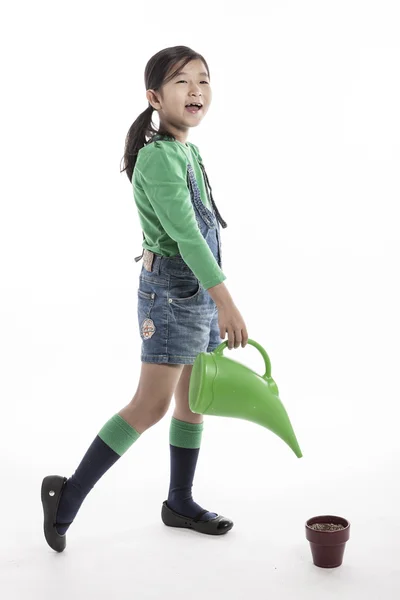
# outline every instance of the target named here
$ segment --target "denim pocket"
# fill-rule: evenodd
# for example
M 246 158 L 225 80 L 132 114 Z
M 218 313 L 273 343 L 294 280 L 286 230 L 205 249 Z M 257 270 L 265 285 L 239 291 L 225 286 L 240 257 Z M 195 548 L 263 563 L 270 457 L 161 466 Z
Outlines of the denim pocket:
M 138 298 L 138 312 L 146 317 L 150 317 L 151 310 L 154 304 L 156 295 L 154 292 L 146 292 L 139 288 L 138 288 L 137 292 Z
M 138 288 L 137 292 L 139 297 L 145 300 L 153 300 L 154 296 L 155 296 L 154 293 L 149 293 L 144 291 L 139 288 Z
M 187 303 L 197 298 L 200 293 L 202 288 L 198 279 L 196 278 L 170 276 L 169 297 L 169 302 Z

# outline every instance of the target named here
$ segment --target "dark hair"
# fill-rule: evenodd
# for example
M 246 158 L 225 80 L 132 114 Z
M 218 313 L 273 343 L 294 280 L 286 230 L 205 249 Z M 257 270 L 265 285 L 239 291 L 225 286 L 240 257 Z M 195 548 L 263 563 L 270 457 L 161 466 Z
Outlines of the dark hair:
M 209 75 L 210 75 L 208 66 L 203 56 L 186 46 L 174 46 L 163 49 L 150 58 L 145 68 L 144 78 L 146 91 L 149 89 L 159 91 L 162 98 L 162 86 L 169 81 L 189 62 L 193 60 L 200 59 L 204 64 Z M 139 150 L 149 143 L 154 134 L 167 135 L 175 139 L 175 137 L 163 127 L 161 123 L 158 131 L 153 127 L 152 114 L 154 109 L 149 102 L 149 106 L 138 116 L 131 126 L 126 136 L 125 142 L 124 161 L 124 167 L 120 172 L 126 171 L 129 181 L 131 181 L 135 164 Z M 177 64 L 177 69 L 167 78 L 166 74 Z M 146 141 L 146 135 L 151 137 Z

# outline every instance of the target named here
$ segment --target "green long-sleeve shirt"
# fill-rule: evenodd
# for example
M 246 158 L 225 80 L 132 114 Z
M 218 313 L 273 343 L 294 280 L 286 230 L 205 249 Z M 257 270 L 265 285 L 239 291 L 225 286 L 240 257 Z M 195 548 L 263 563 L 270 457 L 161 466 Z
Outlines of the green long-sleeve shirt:
M 202 171 L 197 160 L 202 160 L 197 146 L 189 142 L 184 144 L 176 140 L 157 140 L 139 150 L 132 178 L 133 191 L 141 225 L 145 238 L 142 243 L 142 247 L 164 256 L 174 256 L 179 253 L 205 289 L 215 286 L 226 279 L 198 226 L 187 183 L 187 161 L 193 167 L 203 203 L 210 209 Z

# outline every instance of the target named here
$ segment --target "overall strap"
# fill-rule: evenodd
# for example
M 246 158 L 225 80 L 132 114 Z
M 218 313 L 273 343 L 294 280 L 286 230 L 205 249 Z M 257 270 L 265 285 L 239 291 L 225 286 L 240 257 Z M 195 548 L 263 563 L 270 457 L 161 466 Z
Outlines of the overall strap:
M 223 219 L 219 212 L 212 195 L 212 189 L 209 182 L 208 176 L 207 174 L 203 163 L 199 161 L 199 163 L 202 169 L 206 183 L 206 188 L 208 185 L 209 191 L 209 197 L 211 204 L 215 211 L 218 220 L 223 228 L 227 228 L 227 224 Z
M 144 251 L 144 247 L 142 250 L 142 254 L 134 259 L 136 263 L 137 262 L 143 257 Z M 142 231 L 143 237 L 144 240 L 145 238 L 144 231 L 143 233 Z

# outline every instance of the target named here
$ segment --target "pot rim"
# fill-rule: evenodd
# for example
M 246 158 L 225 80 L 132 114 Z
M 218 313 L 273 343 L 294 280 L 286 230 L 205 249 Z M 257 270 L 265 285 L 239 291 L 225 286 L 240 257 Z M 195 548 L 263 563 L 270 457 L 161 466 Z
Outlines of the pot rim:
M 336 515 L 320 515 L 309 518 L 305 523 L 305 527 L 316 534 L 333 534 L 343 532 L 350 528 L 350 521 L 343 517 Z M 334 519 L 339 520 L 337 524 L 345 525 L 343 529 L 331 531 L 328 530 L 320 531 L 313 529 L 310 525 L 318 523 L 324 524 L 329 520 L 335 523 Z M 346 524 L 342 523 L 343 520 Z M 321 521 L 319 519 L 325 519 Z

